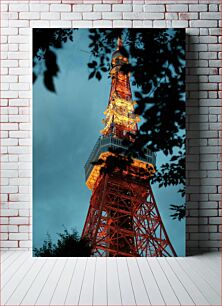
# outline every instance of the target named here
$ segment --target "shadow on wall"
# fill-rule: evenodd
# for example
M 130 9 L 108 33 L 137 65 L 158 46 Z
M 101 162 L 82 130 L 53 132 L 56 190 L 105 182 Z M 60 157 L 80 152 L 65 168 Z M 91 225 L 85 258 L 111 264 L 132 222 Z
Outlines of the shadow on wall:
M 212 241 L 210 233 L 215 231 L 216 226 L 211 223 L 210 213 L 213 211 L 208 208 L 215 209 L 216 214 L 212 214 L 218 216 L 218 209 L 217 204 L 212 207 L 208 207 L 210 189 L 206 190 L 208 186 L 202 185 L 202 179 L 205 175 L 206 169 L 201 169 L 201 162 L 206 160 L 202 158 L 208 154 L 202 150 L 209 145 L 206 138 L 201 140 L 202 132 L 208 129 L 207 123 L 203 123 L 201 117 L 200 98 L 209 98 L 204 95 L 208 91 L 200 91 L 200 77 L 198 71 L 200 65 L 198 56 L 197 43 L 193 37 L 189 35 L 186 35 L 186 90 L 187 94 L 186 109 L 187 116 L 186 117 L 187 139 L 186 158 L 186 200 L 187 206 L 186 229 L 186 255 L 195 255 L 212 251 L 219 251 L 221 243 L 217 240 Z
M 198 237 L 199 229 L 199 201 L 201 196 L 200 191 L 200 179 L 201 175 L 200 170 L 200 121 L 193 122 L 192 117 L 195 113 L 197 119 L 199 112 L 199 100 L 200 96 L 199 89 L 200 89 L 199 82 L 199 75 L 197 74 L 198 60 L 198 52 L 196 49 L 197 44 L 192 36 L 186 34 L 186 75 L 185 79 L 186 89 L 186 157 L 186 203 L 187 207 L 186 226 L 186 256 L 198 254 L 202 252 L 199 247 L 199 241 Z

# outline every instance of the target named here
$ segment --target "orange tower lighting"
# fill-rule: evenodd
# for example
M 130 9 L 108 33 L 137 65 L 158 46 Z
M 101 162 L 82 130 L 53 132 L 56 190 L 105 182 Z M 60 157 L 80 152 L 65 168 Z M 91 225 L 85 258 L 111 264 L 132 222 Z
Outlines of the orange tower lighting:
M 123 45 L 122 40 L 118 37 L 117 49 L 112 55 L 112 67 L 110 72 L 111 78 L 111 87 L 108 105 L 104 113 L 106 117 L 103 121 L 104 128 L 91 153 L 85 167 L 86 185 L 92 192 L 89 208 L 82 234 L 82 237 L 88 237 L 92 246 L 92 256 L 176 256 L 176 253 L 170 241 L 164 226 L 148 179 L 155 173 L 155 167 L 156 157 L 154 153 L 147 149 L 144 156 L 133 159 L 132 163 L 128 164 L 124 170 L 117 166 L 112 172 L 101 171 L 101 168 L 105 166 L 106 159 L 114 155 L 113 151 L 120 149 L 123 155 L 127 149 L 124 140 L 133 141 L 129 135 L 136 134 L 138 128 L 137 124 L 140 120 L 139 116 L 134 113 L 134 105 L 136 104 L 132 99 L 132 95 L 130 85 L 129 75 L 122 71 L 121 66 L 130 62 L 122 51 Z M 100 163 L 91 163 L 100 160 Z

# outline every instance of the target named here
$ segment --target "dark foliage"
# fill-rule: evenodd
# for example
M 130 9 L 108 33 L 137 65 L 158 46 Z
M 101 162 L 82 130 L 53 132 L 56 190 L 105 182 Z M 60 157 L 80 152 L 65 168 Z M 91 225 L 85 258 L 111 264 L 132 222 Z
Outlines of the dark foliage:
M 80 238 L 77 232 L 73 229 L 71 233 L 66 229 L 65 228 L 63 233 L 56 234 L 60 237 L 59 238 L 56 244 L 53 244 L 50 236 L 48 233 L 48 239 L 43 242 L 43 246 L 38 249 L 39 248 L 34 248 L 33 251 L 34 256 L 41 257 L 89 257 L 91 254 L 91 247 L 89 241 L 85 238 Z
M 54 92 L 56 91 L 54 83 L 54 79 L 57 75 L 59 71 L 59 67 L 58 67 L 56 54 L 53 49 L 58 49 L 62 48 L 63 44 L 69 40 L 73 41 L 73 29 L 44 29 L 33 29 L 33 68 L 37 65 L 39 70 L 41 67 L 41 71 L 33 70 L 33 81 L 34 83 L 39 74 L 43 74 L 44 84 L 48 90 Z
M 176 212 L 170 215 L 173 218 L 171 219 L 176 219 L 180 221 L 184 218 L 186 214 L 186 210 L 185 205 L 172 205 L 174 204 L 170 205 L 170 209 Z

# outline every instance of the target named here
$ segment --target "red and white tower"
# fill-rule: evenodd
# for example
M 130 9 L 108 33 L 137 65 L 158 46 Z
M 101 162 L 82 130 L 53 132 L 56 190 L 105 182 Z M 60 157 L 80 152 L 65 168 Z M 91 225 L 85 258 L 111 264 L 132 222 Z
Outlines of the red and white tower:
M 127 139 L 133 142 L 129 135 L 137 133 L 137 124 L 140 120 L 138 115 L 134 114 L 134 107 L 135 103 L 132 99 L 132 95 L 130 86 L 129 75 L 124 73 L 121 68 L 125 63 L 128 63 L 128 58 L 123 55 L 122 48 L 122 42 L 119 38 L 117 49 L 112 56 L 112 67 L 110 73 L 112 81 L 109 100 L 107 108 L 105 112 L 104 128 L 101 132 L 102 136 L 97 141 L 85 166 L 86 184 L 92 192 L 91 200 L 83 231 L 81 236 L 90 238 L 92 246 L 92 256 L 176 256 L 176 253 L 170 241 L 164 226 L 148 179 L 154 174 L 155 170 L 154 168 L 156 160 L 155 154 L 147 149 L 145 156 L 136 158 L 124 168 L 118 166 L 114 167 L 112 172 L 101 171 L 101 169 L 115 153 L 115 150 L 121 149 L 123 162 L 125 158 L 123 152 L 127 150 L 124 140 Z M 99 160 L 101 163 L 91 163 Z

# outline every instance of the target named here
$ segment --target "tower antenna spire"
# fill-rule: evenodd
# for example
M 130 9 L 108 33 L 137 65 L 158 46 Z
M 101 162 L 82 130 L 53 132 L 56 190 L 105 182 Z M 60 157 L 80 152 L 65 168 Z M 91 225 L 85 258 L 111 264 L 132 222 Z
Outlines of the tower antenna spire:
M 123 47 L 123 43 L 121 37 L 122 36 L 118 36 L 117 45 L 117 50 L 119 50 Z

